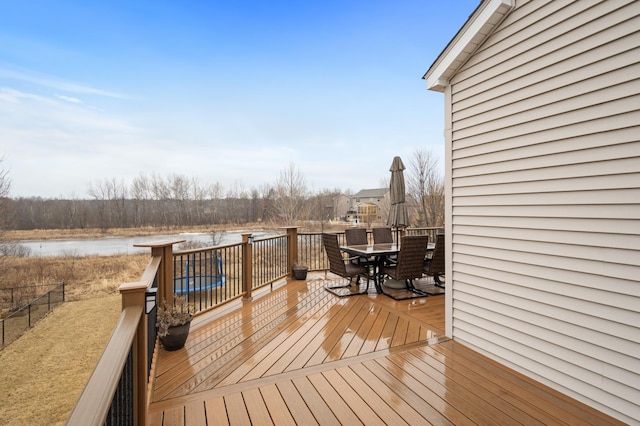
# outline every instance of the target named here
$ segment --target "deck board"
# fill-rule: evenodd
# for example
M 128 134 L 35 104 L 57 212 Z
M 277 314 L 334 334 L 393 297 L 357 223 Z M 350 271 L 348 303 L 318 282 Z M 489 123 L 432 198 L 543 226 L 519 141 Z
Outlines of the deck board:
M 339 423 L 345 425 L 361 425 L 363 424 L 355 413 L 351 409 L 347 401 L 344 400 L 336 391 L 327 379 L 322 374 L 318 373 L 308 377 L 310 381 L 319 395 L 327 404 L 337 418 Z
M 275 384 L 271 384 L 260 388 L 260 392 L 265 402 L 269 409 L 269 413 L 274 424 L 283 425 L 295 425 L 295 422 L 291 413 Z M 262 424 L 259 422 L 252 422 L 256 424 Z
M 350 369 L 376 393 L 382 400 L 391 405 L 394 409 L 404 420 L 407 424 L 423 424 L 427 421 L 414 406 L 397 394 L 395 390 L 390 387 L 376 376 L 362 364 L 350 365 Z
M 402 374 L 401 371 L 388 370 L 378 363 L 374 361 L 368 361 L 363 364 L 371 373 L 392 390 L 400 398 L 404 400 L 418 411 L 423 414 L 430 423 L 436 425 L 470 425 L 473 423 L 461 413 L 446 402 L 446 400 L 418 382 L 410 376 Z
M 338 369 L 334 370 L 352 389 L 354 393 L 360 395 L 373 412 L 381 419 L 384 424 L 403 425 L 409 425 L 402 417 L 389 403 L 393 401 L 387 401 L 380 396 L 375 390 L 371 388 L 369 384 L 360 377 L 349 367 L 343 367 Z
M 326 401 L 321 396 L 307 377 L 301 377 L 292 380 L 292 382 L 300 394 L 305 396 L 304 400 L 307 406 L 314 416 L 319 422 L 321 421 L 323 425 L 332 426 L 341 425 L 337 417 L 336 417 Z
M 158 351 L 148 416 L 149 424 L 179 425 L 276 424 L 322 425 L 355 424 L 432 424 L 436 425 L 497 424 L 619 424 L 611 418 L 444 337 L 444 297 L 440 295 L 402 301 L 375 294 L 339 298 L 323 289 L 328 284 L 320 275 L 306 281 L 291 281 L 270 292 L 264 292 L 250 301 L 237 301 L 218 312 L 208 313 L 196 319 L 184 349 L 172 352 Z
M 230 422 L 226 413 L 226 408 L 224 398 L 221 397 L 212 399 L 208 400 L 205 400 L 205 411 L 207 422 L 205 423 L 209 426 L 222 426 L 230 424 Z M 190 424 L 196 425 L 197 423 L 194 422 Z M 159 423 L 150 423 L 154 425 Z
M 278 392 L 279 391 L 287 405 L 296 424 L 309 425 L 319 424 L 313 414 L 291 380 L 287 380 L 277 383 Z

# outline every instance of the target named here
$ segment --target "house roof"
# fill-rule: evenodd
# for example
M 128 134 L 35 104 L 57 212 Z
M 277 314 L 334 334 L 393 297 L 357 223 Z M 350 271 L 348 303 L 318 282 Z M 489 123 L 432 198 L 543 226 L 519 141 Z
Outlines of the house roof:
M 483 0 L 471 15 L 463 26 L 440 54 L 423 77 L 427 82 L 427 89 L 443 92 L 449 84 L 449 80 L 476 50 L 515 6 L 515 0 Z
M 383 197 L 389 192 L 389 188 L 375 188 L 373 189 L 363 189 L 353 195 L 353 197 L 362 198 L 372 198 Z

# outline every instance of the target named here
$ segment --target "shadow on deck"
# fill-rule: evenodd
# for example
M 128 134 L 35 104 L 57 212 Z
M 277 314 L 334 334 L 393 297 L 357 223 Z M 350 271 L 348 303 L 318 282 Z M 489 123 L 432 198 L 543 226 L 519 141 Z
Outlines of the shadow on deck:
M 271 292 L 262 292 L 249 301 L 236 301 L 195 319 L 185 348 L 174 352 L 158 351 L 148 419 L 152 425 L 277 424 L 491 424 L 617 424 L 614 420 L 582 404 L 525 377 L 459 344 L 444 337 L 444 295 L 398 301 L 376 294 L 339 298 L 323 289 L 329 282 L 319 273 L 306 281 L 291 281 Z

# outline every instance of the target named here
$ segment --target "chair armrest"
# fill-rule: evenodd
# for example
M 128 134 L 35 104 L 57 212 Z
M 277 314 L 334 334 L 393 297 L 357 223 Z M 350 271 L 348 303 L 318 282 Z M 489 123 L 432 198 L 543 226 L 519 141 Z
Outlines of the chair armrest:
M 397 266 L 398 262 L 397 261 L 397 257 L 393 258 L 386 257 L 383 262 L 383 265 L 392 267 Z

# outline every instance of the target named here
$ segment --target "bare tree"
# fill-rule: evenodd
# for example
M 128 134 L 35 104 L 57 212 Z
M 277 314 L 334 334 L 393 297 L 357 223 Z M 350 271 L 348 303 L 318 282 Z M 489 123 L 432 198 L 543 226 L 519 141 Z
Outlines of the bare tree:
M 78 198 L 75 194 L 72 194 L 71 198 L 64 203 L 63 206 L 64 210 L 61 217 L 65 218 L 66 226 L 71 229 L 81 229 L 86 228 L 87 222 L 87 212 L 86 207 L 82 200 Z
M 8 176 L 8 170 L 1 165 L 5 161 L 5 157 L 0 157 L 0 232 L 4 231 L 11 228 L 13 215 L 12 212 L 12 201 L 9 196 L 10 194 L 11 182 Z
M 199 225 L 206 224 L 205 214 L 206 198 L 206 188 L 202 186 L 196 178 L 191 178 L 191 190 L 192 194 L 191 197 L 193 201 L 193 210 L 191 216 L 192 223 Z
M 407 184 L 407 195 L 418 205 L 418 224 L 425 227 L 440 226 L 443 224 L 444 210 L 444 184 L 443 179 L 438 169 L 438 162 L 433 153 L 424 149 L 417 149 L 413 154 L 410 160 L 408 171 Z
M 337 189 L 329 190 L 331 189 L 324 189 L 309 197 L 306 204 L 310 207 L 309 219 L 319 221 L 323 227 L 324 223 L 334 218 L 336 215 L 334 199 L 340 195 L 340 191 Z
M 246 223 L 246 218 L 247 210 L 245 201 L 248 201 L 248 194 L 243 182 L 238 180 L 235 180 L 232 186 L 227 190 L 225 204 L 226 209 L 225 212 L 225 222 L 238 224 L 241 223 Z
M 10 195 L 11 182 L 8 176 L 8 170 L 1 165 L 5 161 L 5 157 L 0 157 L 0 261 L 3 261 L 7 255 L 13 255 L 18 254 L 18 250 L 20 247 L 17 243 L 7 240 L 6 235 L 6 231 L 10 229 L 14 226 L 14 221 L 15 217 L 12 199 L 8 196 Z
M 284 220 L 287 224 L 291 224 L 300 219 L 304 210 L 304 202 L 307 195 L 307 191 L 306 180 L 294 163 L 291 163 L 281 171 L 275 185 L 275 201 L 274 206 L 280 218 Z
M 219 217 L 220 209 L 220 205 L 223 192 L 223 186 L 218 182 L 215 183 L 208 186 L 206 190 L 206 196 L 209 198 L 211 207 L 207 212 L 210 216 L 209 217 L 209 223 L 218 223 L 220 219 Z
M 191 194 L 191 182 L 186 176 L 174 174 L 168 181 L 167 184 L 170 191 L 170 199 L 171 211 L 173 219 L 172 223 L 178 226 L 183 226 L 190 223 L 190 215 L 188 207 L 189 203 L 189 198 Z
M 89 187 L 88 192 L 91 197 L 98 202 L 98 213 L 99 225 L 101 229 L 105 230 L 111 227 L 110 213 L 109 204 L 109 197 L 108 186 L 100 181 L 96 181 L 94 184 L 90 184 Z
M 156 212 L 159 216 L 156 221 L 156 225 L 159 225 L 163 227 L 169 226 L 169 210 L 166 206 L 170 199 L 170 189 L 162 177 L 155 174 L 153 174 L 151 178 L 151 191 L 155 200 Z
M 263 221 L 271 220 L 274 216 L 274 206 L 273 208 L 275 193 L 274 188 L 269 184 L 262 184 L 258 189 L 259 194 L 260 198 L 260 205 L 258 214 L 258 220 Z
M 99 226 L 104 230 L 114 227 L 128 227 L 128 218 L 125 203 L 127 196 L 127 188 L 122 181 L 119 182 L 114 178 L 101 181 L 96 181 L 95 184 L 90 184 L 88 192 L 96 201 L 99 201 L 99 214 L 100 222 Z
M 146 175 L 143 174 L 133 179 L 130 192 L 133 202 L 133 220 L 134 226 L 140 227 L 149 223 L 148 214 L 150 214 L 150 210 L 149 206 L 151 198 L 151 187 L 150 182 Z

